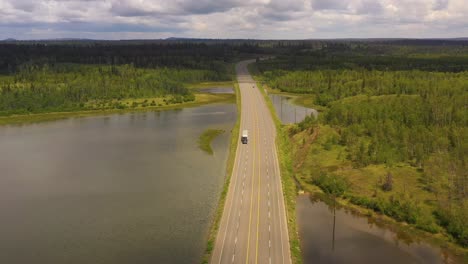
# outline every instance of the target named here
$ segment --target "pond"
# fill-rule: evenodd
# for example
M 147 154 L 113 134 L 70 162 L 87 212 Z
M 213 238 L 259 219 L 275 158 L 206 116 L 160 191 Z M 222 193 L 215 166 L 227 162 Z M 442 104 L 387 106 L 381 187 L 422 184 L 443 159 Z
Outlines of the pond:
M 342 208 L 336 208 L 334 215 L 333 206 L 329 206 L 325 203 L 305 195 L 300 195 L 297 199 L 297 219 L 304 263 L 331 263 L 335 264 L 372 263 L 386 264 L 401 263 L 415 263 L 428 264 L 451 263 L 455 262 L 448 253 L 443 250 L 411 237 L 407 233 L 393 231 L 367 217 L 354 214 Z
M 53 122 L 13 126 L 0 126 L 0 263 L 199 263 L 204 250 L 208 231 L 224 181 L 231 132 L 236 118 L 236 106 L 232 104 L 217 104 L 193 108 L 156 112 L 116 114 L 107 116 L 69 119 Z M 213 141 L 214 156 L 207 154 L 197 147 L 198 136 L 208 127 L 227 131 Z
M 316 117 L 318 116 L 318 112 L 314 109 L 308 108 L 293 104 L 294 96 L 289 96 L 278 94 L 268 94 L 271 100 L 279 118 L 285 124 L 298 123 L 305 119 L 306 116 L 314 115 Z

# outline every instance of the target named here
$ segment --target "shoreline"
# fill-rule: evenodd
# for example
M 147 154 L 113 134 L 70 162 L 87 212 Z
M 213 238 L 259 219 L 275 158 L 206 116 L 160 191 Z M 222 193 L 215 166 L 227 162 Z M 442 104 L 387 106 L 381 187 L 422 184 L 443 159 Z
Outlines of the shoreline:
M 217 129 L 209 128 L 211 129 L 206 129 L 199 137 L 198 142 L 199 148 L 203 151 L 211 155 L 215 154 L 214 153 L 211 145 L 213 140 L 217 137 L 225 132 L 226 131 L 221 129 Z
M 109 109 L 104 109 L 88 110 L 65 112 L 59 112 L 37 113 L 22 115 L 15 115 L 3 117 L 0 117 L 0 126 L 7 125 L 18 125 L 35 123 L 53 121 L 70 118 L 78 118 L 94 116 L 103 116 L 111 114 L 118 114 L 142 112 L 159 111 L 179 109 L 191 107 L 195 107 L 208 104 L 233 102 L 235 99 L 235 95 L 231 94 L 221 94 L 199 93 L 194 94 L 196 98 L 194 101 L 177 104 L 173 104 L 161 106 L 154 106 L 120 109 L 115 108 Z M 144 99 L 143 97 L 138 99 Z
M 237 80 L 234 83 L 234 94 L 236 102 L 237 110 L 237 119 L 235 124 L 231 131 L 231 137 L 228 156 L 226 164 L 226 174 L 224 178 L 224 182 L 218 202 L 218 204 L 216 208 L 212 218 L 212 222 L 208 231 L 206 246 L 205 250 L 202 256 L 201 263 L 206 264 L 210 262 L 214 245 L 219 228 L 220 223 L 223 212 L 226 199 L 234 166 L 234 163 L 237 152 L 237 147 L 239 139 L 240 130 L 241 114 L 241 100 L 239 86 Z
M 456 263 L 462 263 L 468 261 L 468 250 L 464 249 L 453 242 L 447 240 L 447 238 L 439 234 L 434 234 L 424 231 L 404 222 L 400 222 L 390 217 L 367 208 L 356 205 L 343 198 L 337 197 L 336 200 L 336 205 L 341 208 L 348 210 L 360 217 L 364 217 L 380 224 L 384 228 L 395 233 L 403 232 L 407 234 L 411 235 L 412 243 L 424 242 L 431 246 L 444 250 L 448 253 Z M 301 189 L 301 193 L 296 196 L 304 195 L 309 197 L 313 197 L 328 205 L 332 204 L 332 198 L 317 186 L 303 183 L 298 179 L 298 183 Z

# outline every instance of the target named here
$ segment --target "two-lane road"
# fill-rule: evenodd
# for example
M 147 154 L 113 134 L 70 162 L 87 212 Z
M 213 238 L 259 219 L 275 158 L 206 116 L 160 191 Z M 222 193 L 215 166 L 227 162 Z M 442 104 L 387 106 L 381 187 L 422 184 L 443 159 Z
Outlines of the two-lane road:
M 236 67 L 237 76 L 241 93 L 241 123 L 240 130 L 249 130 L 249 144 L 242 144 L 240 140 L 237 149 L 235 161 L 225 205 L 212 257 L 211 263 L 291 263 L 286 215 L 275 143 L 276 131 L 272 118 L 262 95 L 247 70 L 247 65 L 253 62 L 253 60 L 240 62 Z

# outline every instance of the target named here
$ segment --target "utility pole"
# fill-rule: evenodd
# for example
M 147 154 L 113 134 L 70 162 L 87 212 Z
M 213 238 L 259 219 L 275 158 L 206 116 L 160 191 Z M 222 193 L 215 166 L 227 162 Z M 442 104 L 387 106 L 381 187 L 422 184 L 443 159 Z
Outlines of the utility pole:
M 283 116 L 282 113 L 283 113 L 282 109 L 283 103 L 282 104 L 283 100 L 283 97 L 281 97 L 280 101 L 281 115 L 281 122 L 283 120 Z
M 295 123 L 297 123 L 296 112 L 297 107 L 294 107 L 294 111 L 295 115 L 294 114 L 295 118 Z
M 334 194 L 333 198 L 334 198 L 333 215 L 333 229 L 332 246 L 332 251 L 334 251 L 335 247 L 335 233 L 336 217 L 336 197 Z

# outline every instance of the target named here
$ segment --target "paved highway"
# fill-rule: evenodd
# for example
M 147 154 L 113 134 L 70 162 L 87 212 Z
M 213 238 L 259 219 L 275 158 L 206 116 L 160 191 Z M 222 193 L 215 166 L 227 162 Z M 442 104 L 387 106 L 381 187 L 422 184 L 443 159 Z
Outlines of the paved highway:
M 291 263 L 285 208 L 275 143 L 276 131 L 271 115 L 262 95 L 247 70 L 247 65 L 254 60 L 240 62 L 236 67 L 237 76 L 241 93 L 241 120 L 240 131 L 247 129 L 249 134 L 248 144 L 242 144 L 240 140 L 237 149 L 235 161 L 225 205 L 212 256 L 211 263 Z

